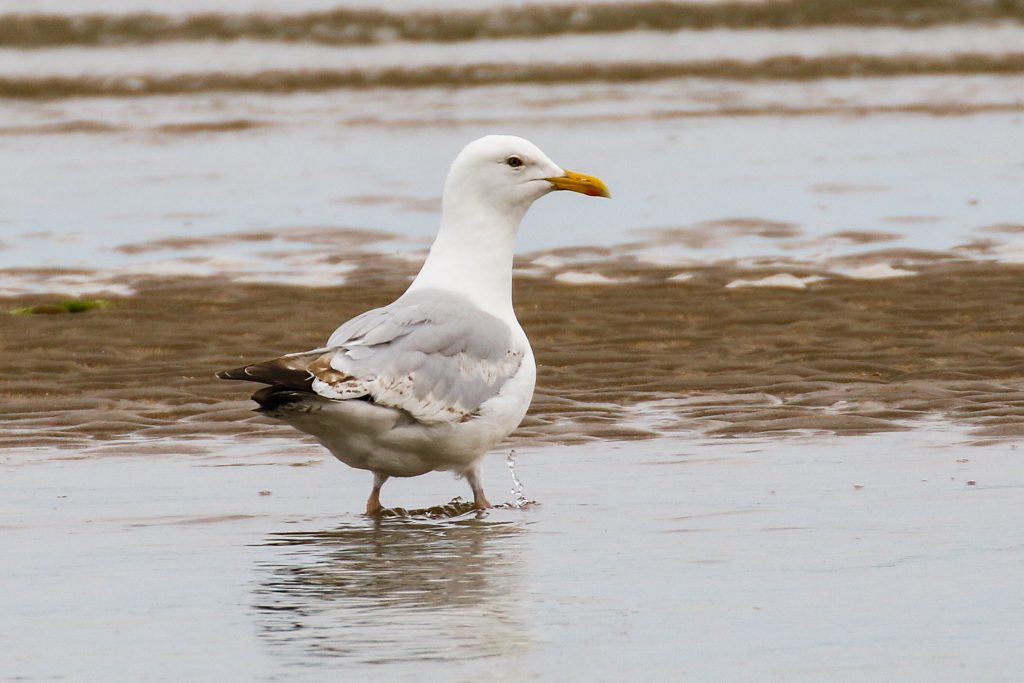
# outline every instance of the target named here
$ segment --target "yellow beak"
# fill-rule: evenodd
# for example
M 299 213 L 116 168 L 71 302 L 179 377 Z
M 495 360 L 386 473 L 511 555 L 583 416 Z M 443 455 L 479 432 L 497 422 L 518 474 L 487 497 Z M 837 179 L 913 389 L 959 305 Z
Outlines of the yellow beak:
M 567 190 L 584 194 L 590 196 L 596 196 L 610 198 L 611 196 L 607 186 L 598 177 L 578 173 L 566 170 L 562 176 L 547 178 L 545 179 L 558 190 Z

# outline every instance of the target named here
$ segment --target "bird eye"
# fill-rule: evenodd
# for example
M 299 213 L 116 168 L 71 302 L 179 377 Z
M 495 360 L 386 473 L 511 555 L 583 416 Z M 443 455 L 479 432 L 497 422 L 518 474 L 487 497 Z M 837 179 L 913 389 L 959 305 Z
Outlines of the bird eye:
M 517 156 L 511 156 L 506 160 L 506 164 L 512 168 L 521 168 L 524 164 L 523 160 Z

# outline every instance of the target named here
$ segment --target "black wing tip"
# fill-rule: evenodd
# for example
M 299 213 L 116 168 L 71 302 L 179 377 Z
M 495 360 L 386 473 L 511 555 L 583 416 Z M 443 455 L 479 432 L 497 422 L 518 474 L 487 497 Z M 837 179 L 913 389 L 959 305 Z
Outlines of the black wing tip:
M 250 398 L 258 404 L 257 412 L 272 412 L 283 406 L 302 402 L 311 397 L 310 393 L 276 385 L 271 385 L 256 391 Z
M 314 377 L 303 365 L 297 366 L 290 364 L 294 361 L 289 357 L 283 357 L 269 361 L 251 364 L 237 368 L 219 371 L 215 374 L 218 379 L 247 381 L 279 386 L 306 391 L 311 390 Z

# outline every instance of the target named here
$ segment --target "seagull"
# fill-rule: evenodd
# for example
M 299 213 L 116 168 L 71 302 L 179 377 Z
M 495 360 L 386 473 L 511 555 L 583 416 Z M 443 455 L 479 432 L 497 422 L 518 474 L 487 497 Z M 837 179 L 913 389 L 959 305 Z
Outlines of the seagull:
M 611 197 L 606 185 L 596 177 L 561 169 L 531 142 L 516 136 L 488 135 L 467 144 L 452 163 L 444 187 L 440 228 L 423 266 L 406 291 L 391 304 L 359 314 L 336 329 L 323 347 L 217 373 L 220 379 L 253 381 L 267 385 L 251 395 L 259 412 L 282 421 L 314 437 L 341 462 L 373 473 L 373 487 L 365 506 L 368 516 L 381 513 L 380 490 L 389 477 L 413 477 L 432 471 L 451 471 L 469 481 L 476 510 L 491 507 L 483 489 L 481 467 L 484 455 L 519 426 L 532 400 L 537 369 L 530 343 L 515 314 L 512 301 L 512 272 L 514 245 L 521 220 L 534 201 L 554 190 L 568 190 L 590 196 Z

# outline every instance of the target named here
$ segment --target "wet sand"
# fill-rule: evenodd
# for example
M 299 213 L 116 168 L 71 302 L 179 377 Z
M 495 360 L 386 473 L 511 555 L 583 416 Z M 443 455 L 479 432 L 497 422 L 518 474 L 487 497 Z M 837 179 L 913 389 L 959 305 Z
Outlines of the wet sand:
M 817 430 L 842 434 L 906 429 L 922 418 L 942 417 L 964 423 L 978 440 L 1024 436 L 1024 349 L 1022 266 L 987 262 L 940 262 L 913 265 L 913 276 L 868 280 L 807 271 L 782 282 L 804 287 L 729 286 L 780 277 L 780 267 L 689 266 L 679 282 L 680 267 L 659 267 L 605 254 L 572 262 L 574 271 L 615 284 L 565 284 L 547 277 L 520 277 L 515 284 L 518 314 L 533 343 L 539 366 L 538 391 L 527 420 L 513 438 L 517 444 L 649 437 L 682 432 L 722 436 Z M 168 278 L 135 280 L 136 296 L 115 298 L 110 308 L 57 316 L 4 314 L 0 334 L 0 391 L 5 395 L 5 412 L 0 422 L 0 445 L 76 449 L 97 444 L 109 451 L 123 437 L 188 438 L 230 434 L 246 438 L 290 431 L 251 414 L 250 387 L 214 379 L 214 371 L 320 345 L 340 321 L 397 297 L 414 268 L 409 259 L 367 256 L 344 287 L 308 288 L 229 282 L 216 278 Z M 39 296 L 2 299 L 5 311 L 46 301 Z
M 308 680 L 343 678 L 548 680 L 589 679 L 856 681 L 871 680 L 1012 681 L 1024 664 L 1017 642 L 1022 474 L 1018 451 L 1010 444 L 974 449 L 957 429 L 934 424 L 909 434 L 705 442 L 680 438 L 523 449 L 516 468 L 536 506 L 444 520 L 394 518 L 372 521 L 356 514 L 370 477 L 339 465 L 317 448 L 290 440 L 206 439 L 200 454 L 178 439 L 163 439 L 161 458 L 140 443 L 118 457 L 57 459 L 0 453 L 0 550 L 5 558 L 0 636 L 5 644 L 4 674 L 19 679 L 160 679 L 230 678 Z M 390 482 L 384 503 L 411 507 L 441 504 L 465 486 L 445 474 Z M 491 456 L 485 471 L 493 499 L 508 500 L 509 480 L 502 456 Z

